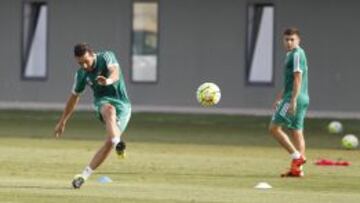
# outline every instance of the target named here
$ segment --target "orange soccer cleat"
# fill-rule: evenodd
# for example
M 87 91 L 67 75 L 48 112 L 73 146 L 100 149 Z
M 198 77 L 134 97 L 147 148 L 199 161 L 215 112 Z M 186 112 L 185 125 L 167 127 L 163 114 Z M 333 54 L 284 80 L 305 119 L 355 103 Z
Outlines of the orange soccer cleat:
M 281 177 L 303 177 L 304 175 L 303 166 L 306 162 L 306 160 L 304 156 L 302 156 L 298 159 L 293 159 L 291 163 L 291 167 L 289 171 L 285 173 L 281 174 Z

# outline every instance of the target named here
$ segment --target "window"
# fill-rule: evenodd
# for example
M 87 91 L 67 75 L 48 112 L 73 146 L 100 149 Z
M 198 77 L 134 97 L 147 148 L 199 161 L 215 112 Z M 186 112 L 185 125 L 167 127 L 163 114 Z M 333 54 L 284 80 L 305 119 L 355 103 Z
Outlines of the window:
M 43 2 L 25 2 L 23 6 L 23 14 L 22 37 L 22 79 L 46 79 L 47 75 L 47 68 L 46 64 L 47 52 L 47 14 L 48 10 L 47 8 L 47 4 Z
M 274 45 L 274 6 L 270 4 L 249 4 L 247 12 L 247 36 L 246 59 L 246 69 L 247 83 L 252 84 L 269 84 L 273 83 L 273 69 L 274 63 L 273 59 Z
M 131 75 L 132 81 L 137 82 L 156 82 L 157 80 L 158 49 L 158 2 L 146 1 L 148 2 L 135 1 L 133 5 L 133 11 L 132 34 L 132 62 Z

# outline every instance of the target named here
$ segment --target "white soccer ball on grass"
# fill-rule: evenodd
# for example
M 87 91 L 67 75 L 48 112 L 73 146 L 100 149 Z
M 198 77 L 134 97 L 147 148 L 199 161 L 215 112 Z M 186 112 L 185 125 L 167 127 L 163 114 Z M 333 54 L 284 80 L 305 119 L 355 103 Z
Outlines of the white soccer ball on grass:
M 344 136 L 341 141 L 342 146 L 346 149 L 353 149 L 357 148 L 359 144 L 358 139 L 355 135 L 352 134 L 348 134 Z
M 330 122 L 328 126 L 328 130 L 331 134 L 335 134 L 340 133 L 343 131 L 343 127 L 341 123 L 338 121 L 333 121 L 331 122 Z

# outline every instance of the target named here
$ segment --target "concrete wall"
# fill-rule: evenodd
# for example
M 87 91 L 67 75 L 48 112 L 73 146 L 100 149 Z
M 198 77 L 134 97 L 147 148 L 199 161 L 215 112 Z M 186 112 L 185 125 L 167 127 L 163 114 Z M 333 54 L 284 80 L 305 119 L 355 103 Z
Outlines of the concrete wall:
M 21 81 L 21 15 L 22 0 L 0 0 L 0 83 L 1 87 L 0 102 L 9 106 L 15 102 L 43 102 L 53 104 L 63 104 L 70 92 L 74 72 L 77 67 L 72 57 L 72 48 L 75 43 L 85 41 L 93 45 L 95 49 L 111 49 L 116 52 L 127 80 L 128 91 L 134 105 L 151 108 L 170 107 L 174 106 L 195 109 L 199 108 L 195 98 L 195 92 L 198 85 L 205 81 L 213 81 L 221 86 L 223 97 L 218 107 L 225 110 L 248 109 L 269 110 L 275 94 L 282 87 L 282 62 L 284 58 L 281 42 L 281 33 L 286 26 L 298 26 L 303 34 L 303 47 L 307 52 L 309 64 L 309 79 L 312 111 L 331 112 L 360 113 L 360 96 L 356 90 L 360 83 L 357 77 L 360 73 L 357 63 L 360 29 L 356 24 L 360 16 L 360 2 L 355 0 L 338 1 L 334 0 L 291 0 L 257 1 L 253 2 L 271 2 L 275 4 L 275 85 L 265 86 L 246 86 L 245 76 L 246 16 L 246 5 L 254 1 L 233 0 L 159 0 L 160 18 L 158 83 L 134 83 L 130 81 L 130 62 L 131 10 L 132 0 L 48 0 L 49 16 L 48 68 L 49 76 L 47 81 Z M 82 100 L 82 104 L 91 104 L 91 92 L 87 91 Z

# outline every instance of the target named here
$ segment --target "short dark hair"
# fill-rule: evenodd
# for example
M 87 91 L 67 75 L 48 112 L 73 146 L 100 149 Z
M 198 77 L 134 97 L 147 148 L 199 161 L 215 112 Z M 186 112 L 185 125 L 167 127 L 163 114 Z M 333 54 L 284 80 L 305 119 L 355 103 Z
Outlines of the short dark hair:
M 86 52 L 93 53 L 93 51 L 91 47 L 86 43 L 79 43 L 75 45 L 74 48 L 74 56 L 77 57 L 83 57 L 81 56 L 85 55 Z
M 294 34 L 298 36 L 299 38 L 300 36 L 300 32 L 298 28 L 294 27 L 289 27 L 291 28 L 286 28 L 283 33 L 285 35 L 294 35 Z

